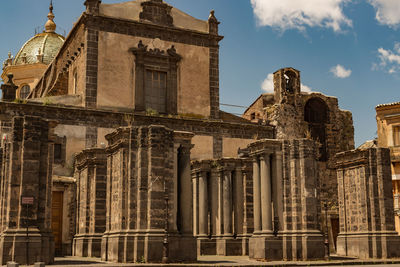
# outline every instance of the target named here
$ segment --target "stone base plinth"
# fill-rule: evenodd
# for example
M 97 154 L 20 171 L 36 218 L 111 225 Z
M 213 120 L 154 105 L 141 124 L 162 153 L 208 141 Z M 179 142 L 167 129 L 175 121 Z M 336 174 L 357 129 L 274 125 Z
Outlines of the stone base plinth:
M 243 240 L 239 239 L 221 238 L 223 239 L 217 239 L 216 242 L 216 249 L 217 255 L 222 256 L 238 256 L 242 255 L 242 241 Z
M 400 237 L 397 232 L 387 231 L 389 232 L 352 233 L 354 234 L 348 233 L 339 234 L 337 241 L 337 254 L 341 256 L 347 256 L 356 257 L 361 259 L 380 258 L 396 258 L 400 257 Z
M 3 265 L 10 261 L 14 261 L 24 265 L 27 264 L 31 265 L 37 262 L 45 262 L 45 264 L 52 264 L 54 261 L 54 238 L 52 232 L 41 232 L 36 229 L 29 229 L 28 236 L 25 229 L 18 229 L 14 230 L 7 230 L 0 235 L 0 263 Z M 28 250 L 26 249 L 28 244 Z
M 297 261 L 300 260 L 308 260 L 323 259 L 325 256 L 325 247 L 323 237 L 320 231 L 314 230 L 316 231 L 298 232 L 286 232 L 279 235 L 282 236 L 283 250 L 283 260 Z
M 101 255 L 101 249 L 102 235 L 98 234 L 99 235 L 76 235 L 73 241 L 73 256 L 86 257 L 100 257 Z
M 197 251 L 198 255 L 216 255 L 217 253 L 216 243 L 216 239 L 202 238 L 198 238 L 197 241 Z
M 249 256 L 251 259 L 266 260 L 282 260 L 282 241 L 281 237 L 269 236 L 254 236 L 249 239 Z
M 222 238 L 197 238 L 197 251 L 198 255 L 210 255 L 231 256 L 244 256 L 248 255 L 249 251 L 249 237 L 241 237 L 236 239 Z
M 102 260 L 113 262 L 121 262 L 125 263 L 138 262 L 152 262 L 157 263 L 162 261 L 164 243 L 164 232 L 151 232 L 138 233 L 132 232 L 108 233 L 103 235 L 101 246 L 101 252 Z M 168 244 L 169 252 L 168 256 L 169 262 L 195 262 L 197 259 L 197 245 L 196 238 L 192 236 L 186 236 L 175 234 L 170 234 L 168 238 Z

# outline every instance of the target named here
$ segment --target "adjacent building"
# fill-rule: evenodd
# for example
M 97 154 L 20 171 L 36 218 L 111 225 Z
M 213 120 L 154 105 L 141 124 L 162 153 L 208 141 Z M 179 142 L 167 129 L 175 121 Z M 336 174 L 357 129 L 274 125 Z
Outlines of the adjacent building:
M 376 110 L 377 130 L 378 137 L 377 146 L 382 147 L 390 148 L 392 178 L 393 188 L 394 205 L 395 213 L 395 218 L 396 230 L 400 232 L 400 186 L 400 102 L 393 103 L 379 105 L 375 108 Z

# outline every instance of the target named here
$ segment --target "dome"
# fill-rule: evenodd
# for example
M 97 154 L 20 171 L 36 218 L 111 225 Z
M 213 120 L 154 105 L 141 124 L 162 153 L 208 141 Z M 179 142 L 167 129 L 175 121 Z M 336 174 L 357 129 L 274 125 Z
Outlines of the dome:
M 45 25 L 45 31 L 42 33 L 36 35 L 32 38 L 26 42 L 17 54 L 13 62 L 13 65 L 32 64 L 37 63 L 50 64 L 62 46 L 64 42 L 64 37 L 60 35 L 55 32 L 56 28 L 56 24 L 54 22 L 53 6 L 51 1 L 49 9 L 48 20 Z
M 38 63 L 50 64 L 62 46 L 64 42 L 64 37 L 53 32 L 45 32 L 36 35 L 32 38 L 26 42 L 17 54 L 14 60 L 13 65 L 31 64 Z

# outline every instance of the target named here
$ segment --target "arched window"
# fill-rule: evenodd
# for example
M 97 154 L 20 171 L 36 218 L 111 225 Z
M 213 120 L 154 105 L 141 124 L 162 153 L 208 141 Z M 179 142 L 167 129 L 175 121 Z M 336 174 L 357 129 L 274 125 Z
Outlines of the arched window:
M 305 121 L 308 122 L 309 127 L 309 131 L 312 139 L 320 143 L 321 144 L 320 151 L 320 156 L 319 161 L 327 161 L 326 132 L 326 123 L 328 123 L 328 108 L 326 104 L 322 99 L 318 98 L 312 98 L 306 102 L 304 113 L 305 117 Z
M 292 71 L 289 70 L 284 73 L 284 74 L 286 85 L 285 83 L 285 88 L 288 93 L 293 94 L 294 92 L 295 82 L 296 74 Z
M 22 99 L 26 99 L 28 96 L 30 92 L 30 87 L 29 85 L 25 85 L 20 89 L 19 98 Z

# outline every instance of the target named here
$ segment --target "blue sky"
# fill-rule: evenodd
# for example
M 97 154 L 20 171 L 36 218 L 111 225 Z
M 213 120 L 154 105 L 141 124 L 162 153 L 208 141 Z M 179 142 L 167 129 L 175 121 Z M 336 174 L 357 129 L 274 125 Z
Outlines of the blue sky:
M 375 106 L 379 104 L 400 101 L 400 36 L 400 0 L 211 0 L 169 0 L 168 3 L 199 19 L 207 19 L 210 10 L 215 9 L 217 18 L 221 21 L 220 34 L 226 36 L 221 43 L 220 62 L 220 91 L 222 103 L 249 106 L 265 90 L 271 89 L 268 78 L 269 74 L 283 67 L 293 67 L 301 71 L 303 87 L 339 98 L 339 106 L 353 113 L 356 145 L 376 136 Z M 33 36 L 36 27 L 43 26 L 47 19 L 49 0 L 3 0 L 0 4 L 0 60 L 5 61 L 8 51 L 15 55 L 23 43 Z M 83 0 L 54 0 L 55 14 L 59 33 L 63 34 L 62 27 L 68 33 L 72 25 L 84 10 Z M 236 113 L 241 113 L 243 109 L 222 107 L 222 109 Z M 123 0 L 103 0 L 103 3 L 115 3 Z

